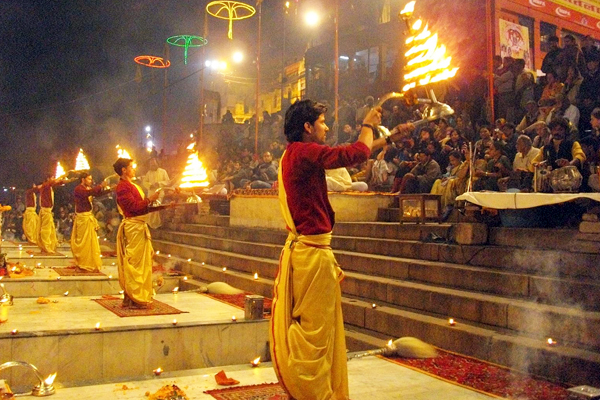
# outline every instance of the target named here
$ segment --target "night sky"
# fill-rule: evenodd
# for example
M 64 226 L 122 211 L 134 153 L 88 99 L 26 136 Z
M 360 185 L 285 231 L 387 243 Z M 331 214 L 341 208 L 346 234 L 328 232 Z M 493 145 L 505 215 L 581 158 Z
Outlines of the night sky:
M 110 166 L 116 157 L 115 145 L 140 146 L 143 127 L 151 124 L 157 131 L 161 128 L 163 71 L 142 67 L 143 78 L 141 83 L 135 81 L 137 64 L 132 59 L 140 54 L 164 56 L 166 38 L 173 35 L 188 34 L 203 36 L 204 10 L 208 1 L 120 0 L 3 0 L 0 6 L 0 186 L 28 187 L 53 174 L 56 162 L 73 163 L 79 147 L 83 147 L 92 165 Z M 203 66 L 203 59 L 200 49 L 191 49 L 188 64 L 183 65 L 183 50 L 169 46 L 171 65 L 168 72 L 171 85 L 167 90 L 170 145 L 197 128 L 199 83 L 197 71 Z M 246 56 L 245 74 L 255 74 L 256 38 L 258 20 L 256 16 L 234 23 L 234 41 L 226 39 L 227 22 L 210 16 L 205 57 L 226 57 L 225 53 L 240 49 Z M 263 5 L 263 58 L 280 53 L 281 35 L 277 34 L 283 0 L 264 0 Z M 289 52 L 294 50 L 293 40 L 288 39 Z

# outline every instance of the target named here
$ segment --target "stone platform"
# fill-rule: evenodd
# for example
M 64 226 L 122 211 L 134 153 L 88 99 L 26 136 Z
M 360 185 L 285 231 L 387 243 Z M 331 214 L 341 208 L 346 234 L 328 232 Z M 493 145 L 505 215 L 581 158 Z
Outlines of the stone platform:
M 148 377 L 156 367 L 172 371 L 245 363 L 260 355 L 264 360 L 268 353 L 268 320 L 244 321 L 244 311 L 195 292 L 157 294 L 156 299 L 185 313 L 164 315 L 131 317 L 121 318 L 92 300 L 101 296 L 53 296 L 50 304 L 37 304 L 34 298 L 15 298 L 14 305 L 10 307 L 7 322 L 0 324 L 0 363 L 11 361 L 25 361 L 34 365 L 46 375 L 57 371 L 60 383 L 71 386 L 85 384 L 92 381 L 103 382 Z M 28 386 L 34 383 L 33 375 L 23 374 L 22 370 L 13 368 L 0 372 L 0 379 L 9 379 L 11 386 Z M 231 322 L 234 314 L 238 322 Z M 100 323 L 100 329 L 96 329 L 96 323 Z
M 279 202 L 277 196 L 257 196 L 245 195 L 235 196 L 230 199 L 230 212 L 229 225 L 238 226 L 285 229 L 285 224 L 282 217 Z M 379 193 L 357 193 L 353 194 L 343 193 L 330 193 L 328 195 L 331 204 L 336 213 L 336 222 L 373 222 L 377 221 L 379 209 L 388 207 L 394 198 L 393 194 Z
M 109 399 L 138 400 L 146 398 L 146 393 L 154 394 L 161 386 L 174 384 L 183 389 L 189 399 L 200 400 L 214 400 L 214 397 L 203 392 L 210 390 L 227 388 L 216 384 L 214 375 L 223 369 L 228 376 L 240 381 L 240 385 L 254 385 L 277 382 L 277 378 L 270 363 L 263 363 L 256 369 L 247 364 L 179 372 L 172 372 L 168 370 L 158 377 L 147 374 L 144 380 L 121 380 L 116 382 L 80 387 L 61 387 L 59 374 L 56 394 L 51 397 L 52 400 L 86 400 Z M 400 399 L 423 400 L 439 399 L 450 400 L 483 400 L 495 398 L 427 375 L 375 357 L 351 360 L 348 364 L 350 398 L 360 400 L 381 400 Z

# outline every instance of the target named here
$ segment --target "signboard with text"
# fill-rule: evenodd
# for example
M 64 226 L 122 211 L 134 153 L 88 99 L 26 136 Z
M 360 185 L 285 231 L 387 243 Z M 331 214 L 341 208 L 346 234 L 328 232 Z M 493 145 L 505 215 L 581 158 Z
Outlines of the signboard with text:
M 527 7 L 541 11 L 546 13 L 595 30 L 600 31 L 600 2 L 595 0 L 510 0 Z

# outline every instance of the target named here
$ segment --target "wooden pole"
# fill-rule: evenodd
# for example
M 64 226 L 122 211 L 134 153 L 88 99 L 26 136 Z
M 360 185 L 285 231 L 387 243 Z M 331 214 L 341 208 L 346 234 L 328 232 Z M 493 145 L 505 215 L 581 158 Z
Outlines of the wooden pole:
M 494 123 L 495 119 L 495 115 L 494 110 L 495 106 L 494 101 L 494 71 L 493 67 L 494 51 L 494 31 L 493 4 L 494 0 L 486 0 L 486 18 L 487 42 L 488 58 L 487 62 L 488 66 L 488 91 L 490 102 L 490 107 L 491 123 Z
M 258 24 L 257 59 L 256 63 L 257 69 L 256 88 L 255 111 L 256 109 L 255 128 L 255 136 L 254 151 L 255 155 L 258 155 L 258 144 L 259 122 L 260 100 L 260 71 L 261 49 L 261 22 L 262 18 L 261 13 L 262 5 L 262 0 L 257 0 L 258 12 Z

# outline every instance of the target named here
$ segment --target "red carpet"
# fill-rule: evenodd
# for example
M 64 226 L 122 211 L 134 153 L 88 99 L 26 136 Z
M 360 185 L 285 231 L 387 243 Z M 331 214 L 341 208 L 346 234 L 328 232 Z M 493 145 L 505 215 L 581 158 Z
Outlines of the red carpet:
M 107 296 L 99 299 L 92 299 L 96 302 L 118 316 L 121 317 L 149 316 L 160 315 L 187 313 L 186 311 L 182 311 L 154 299 L 149 309 L 126 308 L 122 307 L 122 299 L 114 296 Z
M 247 386 L 239 386 L 230 388 L 210 390 L 203 392 L 210 395 L 217 400 L 268 400 L 274 397 L 275 399 L 282 400 L 288 400 L 289 398 L 279 383 L 268 383 L 264 384 Z
M 103 273 L 98 271 L 98 272 L 87 271 L 79 268 L 75 266 L 69 266 L 71 267 L 55 268 L 52 269 L 61 276 L 107 276 Z
M 431 359 L 413 359 L 394 357 L 385 358 L 393 362 L 433 376 L 449 382 L 485 393 L 502 397 L 524 400 L 568 400 L 568 393 L 565 387 L 495 365 L 475 359 L 439 350 L 439 356 Z
M 245 299 L 246 295 L 251 295 L 254 293 L 247 292 L 239 294 L 221 294 L 199 293 L 208 296 L 214 299 L 225 303 L 241 309 L 245 309 Z M 271 313 L 271 309 L 272 299 L 266 298 L 265 296 L 263 307 L 264 308 L 263 313 L 264 318 L 269 318 Z

